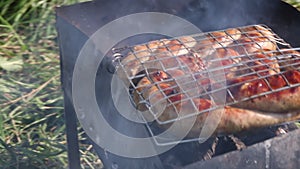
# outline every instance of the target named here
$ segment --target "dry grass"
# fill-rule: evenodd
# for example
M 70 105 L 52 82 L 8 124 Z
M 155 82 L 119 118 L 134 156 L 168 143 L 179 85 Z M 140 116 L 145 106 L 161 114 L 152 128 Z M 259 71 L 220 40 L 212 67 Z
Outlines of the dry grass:
M 21 0 L 17 1 L 11 0 L 1 1 L 0 6 L 1 11 L 0 16 L 0 97 L 0 168 L 18 168 L 22 169 L 47 168 L 67 168 L 67 160 L 65 130 L 65 125 L 63 115 L 63 102 L 60 79 L 59 54 L 56 39 L 55 21 L 54 8 L 59 5 L 77 3 L 79 0 L 55 0 L 51 1 L 41 0 Z M 81 154 L 82 168 L 98 168 L 102 165 L 98 158 L 91 150 L 91 146 L 87 144 L 80 144 Z M 80 138 L 82 142 L 86 139 L 81 132 Z

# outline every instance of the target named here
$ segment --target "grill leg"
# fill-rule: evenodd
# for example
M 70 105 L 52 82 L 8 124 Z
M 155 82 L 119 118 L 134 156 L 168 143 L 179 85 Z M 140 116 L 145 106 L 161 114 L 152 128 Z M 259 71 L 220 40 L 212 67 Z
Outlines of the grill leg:
M 68 157 L 68 161 L 69 169 L 81 169 L 80 164 L 80 157 L 78 140 L 77 121 L 76 115 L 74 109 L 69 105 L 73 105 L 70 102 L 69 98 L 65 96 L 65 105 L 68 107 L 65 107 L 65 119 L 66 129 Z

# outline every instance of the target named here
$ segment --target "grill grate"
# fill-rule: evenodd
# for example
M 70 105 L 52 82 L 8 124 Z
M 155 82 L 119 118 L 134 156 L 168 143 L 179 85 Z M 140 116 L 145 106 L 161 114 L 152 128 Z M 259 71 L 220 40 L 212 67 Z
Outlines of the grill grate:
M 117 71 L 119 75 L 128 87 L 131 94 L 131 102 L 140 110 L 149 112 L 157 123 L 161 125 L 175 122 L 175 121 L 191 117 L 227 106 L 236 106 L 240 103 L 263 97 L 269 97 L 283 91 L 299 87 L 300 83 L 295 83 L 289 78 L 295 73 L 294 70 L 299 70 L 300 66 L 300 48 L 293 48 L 269 28 L 265 25 L 252 25 L 243 27 L 199 34 L 168 39 L 163 39 L 147 43 L 134 46 L 130 46 L 113 50 L 114 55 L 117 56 Z M 187 102 L 191 103 L 192 112 L 181 114 L 177 105 Z M 200 98 L 211 101 L 211 106 L 198 110 L 202 103 L 196 103 L 192 100 Z M 252 93 L 239 96 L 236 91 L 245 88 L 250 89 L 252 84 L 256 84 L 253 88 Z M 166 108 L 171 106 L 174 110 L 172 115 L 165 119 L 160 118 Z M 281 79 L 282 86 L 274 85 L 274 78 Z M 155 134 L 152 129 L 151 123 L 146 123 L 152 137 Z M 192 138 L 185 140 L 179 142 L 186 142 L 200 139 L 198 138 Z M 146 117 L 144 121 L 152 121 Z M 155 139 L 158 144 L 163 144 L 159 142 Z M 258 91 L 261 86 L 262 90 Z

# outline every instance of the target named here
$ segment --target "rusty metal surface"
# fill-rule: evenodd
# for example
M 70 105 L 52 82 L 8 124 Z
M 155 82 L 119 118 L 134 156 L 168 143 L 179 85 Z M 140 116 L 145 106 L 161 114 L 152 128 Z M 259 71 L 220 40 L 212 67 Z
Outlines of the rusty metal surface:
M 230 169 L 234 168 L 253 169 L 294 169 L 299 168 L 300 164 L 300 130 L 296 130 L 270 140 L 265 141 L 254 145 L 247 148 L 241 151 L 236 151 L 228 153 L 224 155 L 219 156 L 207 161 L 201 162 L 197 162 L 188 166 L 184 167 L 184 169 L 201 169 L 199 168 L 207 169 L 205 168 L 214 169 Z

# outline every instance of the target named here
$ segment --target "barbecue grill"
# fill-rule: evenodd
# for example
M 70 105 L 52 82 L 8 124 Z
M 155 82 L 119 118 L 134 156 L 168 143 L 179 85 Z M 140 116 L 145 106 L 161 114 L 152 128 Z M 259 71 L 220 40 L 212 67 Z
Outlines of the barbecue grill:
M 255 28 L 259 27 L 269 31 L 269 38 L 265 35 L 261 38 L 266 38 L 261 44 L 270 43 L 276 45 L 276 49 L 271 51 L 264 51 L 262 46 L 254 40 L 257 36 L 252 37 L 249 41 L 238 43 L 233 43 L 226 47 L 224 46 L 229 40 L 223 40 L 221 35 L 215 37 L 214 32 L 209 32 L 172 39 L 177 44 L 166 44 L 166 40 L 154 41 L 136 46 L 119 49 L 114 49 L 114 55 L 118 60 L 117 68 L 119 72 L 119 76 L 125 76 L 124 79 L 129 89 L 131 102 L 136 107 L 146 107 L 149 112 L 151 120 L 155 120 L 160 125 L 173 123 L 182 120 L 210 111 L 216 110 L 226 106 L 234 105 L 238 103 L 255 99 L 264 96 L 268 97 L 285 90 L 299 87 L 300 83 L 292 84 L 287 80 L 286 71 L 279 71 L 279 69 L 285 70 L 289 67 L 296 70 L 299 65 L 299 61 L 300 53 L 295 53 L 298 49 L 292 47 L 286 42 L 275 34 L 271 29 L 264 25 L 252 25 L 238 28 L 241 35 L 246 35 L 250 33 L 261 33 L 261 30 L 244 31 L 250 28 Z M 142 97 L 148 90 L 146 89 L 136 93 L 139 101 L 135 104 L 133 93 L 141 88 L 136 84 L 144 77 L 150 77 L 152 73 L 174 71 L 174 70 L 181 71 L 185 73 L 175 78 L 153 82 L 153 85 L 146 84 L 141 86 L 145 88 L 149 87 L 158 86 L 158 90 L 152 94 L 147 98 Z M 259 81 L 258 79 L 266 86 L 267 90 L 253 94 L 249 97 L 236 98 L 234 93 L 234 89 L 243 84 Z M 192 113 L 180 112 L 180 110 L 174 105 L 189 101 L 200 97 L 209 98 L 215 105 L 199 110 L 200 103 L 191 105 Z M 158 137 L 154 134 L 157 129 L 151 126 L 152 123 L 146 123 L 148 119 L 143 119 L 152 137 L 158 145 L 173 144 L 199 140 L 199 138 L 180 139 L 170 141 L 169 138 Z M 239 48 L 246 53 L 219 58 L 213 58 L 210 53 L 216 52 L 211 43 L 207 44 L 208 39 L 220 39 L 215 45 L 219 49 L 226 51 L 230 48 Z M 206 55 L 198 65 L 203 64 L 206 68 L 201 71 L 194 72 L 190 69 L 191 63 L 184 64 L 180 64 L 180 57 L 194 57 L 198 53 Z M 257 78 L 243 80 L 236 83 L 230 83 L 226 85 L 218 85 L 221 84 L 226 84 L 226 77 L 222 78 L 224 71 L 228 74 L 243 72 L 234 78 L 253 76 L 257 76 Z M 267 79 L 278 75 L 276 83 L 279 83 L 278 78 L 283 77 L 287 84 L 284 86 L 274 88 Z M 174 115 L 168 118 L 159 118 L 165 112 L 158 110 L 163 109 L 169 106 L 174 109 Z M 136 63 L 140 64 L 141 73 L 133 75 L 130 72 L 134 67 L 132 63 Z M 258 51 L 250 54 L 244 46 L 257 45 Z M 175 90 L 179 88 L 178 92 L 168 95 L 163 94 L 168 90 Z M 167 83 L 174 83 L 169 88 L 160 88 L 160 85 Z M 165 102 L 179 95 L 183 98 L 172 102 Z M 189 48 L 186 44 L 198 43 L 205 42 L 205 43 Z M 276 55 L 272 58 L 254 57 L 260 55 Z M 161 47 L 149 47 L 154 43 L 162 43 Z M 220 99 L 220 93 L 228 96 L 227 100 L 221 96 L 221 102 L 214 98 Z M 175 51 L 171 49 L 179 45 L 183 46 Z M 230 29 L 218 31 L 225 34 Z M 179 39 L 190 39 L 184 43 Z M 155 100 L 155 96 L 162 94 L 160 98 Z M 153 50 L 161 50 L 158 54 L 153 52 Z M 127 55 L 132 58 L 122 60 Z M 141 50 L 133 50 L 140 47 L 145 47 Z M 210 84 L 204 84 L 209 78 Z M 230 62 L 231 64 L 221 66 L 225 63 Z M 258 62 L 262 64 L 252 65 L 255 62 Z M 153 60 L 145 60 L 153 56 Z M 278 67 L 271 67 L 278 63 Z M 119 99 L 123 101 L 125 96 Z M 275 72 L 270 75 L 270 71 Z M 166 106 L 161 108 L 161 104 Z M 164 144 L 159 142 L 164 140 Z M 291 55 L 292 50 L 295 54 Z M 267 110 L 272 109 L 268 106 Z M 169 64 L 173 61 L 175 64 Z M 187 121 L 182 123 L 189 123 Z
M 266 40 L 276 44 L 276 51 L 262 51 L 263 54 L 276 54 L 278 62 L 284 63 L 288 57 L 290 65 L 280 66 L 297 67 L 299 56 L 289 57 L 288 51 L 300 49 L 292 47 L 300 46 L 300 39 L 295 36 L 299 33 L 300 21 L 300 15 L 298 11 L 282 1 L 266 0 L 243 1 L 237 0 L 231 1 L 199 0 L 181 1 L 177 3 L 166 1 L 149 1 L 133 0 L 109 2 L 100 0 L 59 8 L 57 10 L 57 28 L 59 36 L 61 55 L 62 81 L 64 91 L 69 161 L 69 167 L 73 169 L 79 168 L 79 157 L 76 125 L 77 121 L 72 99 L 72 80 L 74 68 L 81 49 L 97 29 L 113 20 L 126 15 L 139 12 L 164 12 L 184 18 L 200 28 L 204 33 L 191 35 L 195 41 L 201 41 L 205 38 L 218 39 L 212 32 L 217 30 L 226 33 L 227 28 L 238 27 L 242 30 L 245 26 L 258 24 L 272 32 L 275 38 Z M 204 113 L 206 110 L 182 116 L 178 115 L 166 120 L 160 120 L 153 105 L 159 105 L 159 102 L 146 107 L 158 124 L 147 123 L 143 124 L 132 122 L 122 116 L 112 104 L 110 84 L 112 73 L 119 70 L 126 73 L 126 62 L 122 61 L 130 52 L 138 58 L 134 46 L 146 41 L 147 51 L 154 50 L 147 45 L 150 40 L 163 38 L 161 36 L 151 35 L 140 38 L 141 42 L 135 39 L 124 40 L 108 53 L 97 71 L 96 84 L 96 97 L 104 117 L 115 129 L 128 136 L 141 137 L 152 137 L 155 144 L 159 146 L 176 146 L 160 155 L 140 159 L 123 157 L 112 153 L 98 146 L 95 137 L 91 141 L 106 168 L 174 168 L 179 167 L 194 168 L 198 166 L 220 168 L 245 167 L 245 163 L 230 161 L 230 164 L 217 164 L 225 159 L 233 160 L 236 154 L 247 160 L 256 168 L 261 166 L 266 167 L 284 168 L 279 161 L 273 161 L 281 155 L 265 155 L 271 152 L 275 152 L 273 147 L 278 146 L 284 154 L 297 158 L 282 163 L 289 163 L 289 168 L 296 168 L 299 163 L 298 156 L 299 146 L 292 144 L 290 151 L 285 150 L 282 145 L 283 140 L 299 143 L 298 131 L 291 132 L 286 136 L 270 142 L 266 141 L 255 145 L 246 151 L 223 154 L 236 149 L 232 140 L 228 140 L 228 137 L 217 138 L 218 145 L 214 139 L 209 139 L 203 144 L 198 144 L 199 137 L 181 139 L 155 137 L 160 131 L 157 126 L 171 123 Z M 291 84 L 286 80 L 287 84 L 284 88 L 272 89 L 266 80 L 269 91 L 241 99 L 234 97 L 230 88 L 218 88 L 204 92 L 203 95 L 207 95 L 213 100 L 213 94 L 220 90 L 226 92 L 230 99 L 225 103 L 210 108 L 211 111 L 225 105 L 232 105 L 244 101 L 299 86 L 300 84 Z M 275 128 L 265 128 L 255 132 L 247 132 L 239 135 L 240 140 L 248 146 L 275 136 Z M 247 52 L 242 55 L 229 57 L 232 61 L 240 59 L 245 61 L 237 63 L 228 68 L 236 67 L 240 69 L 250 69 L 244 75 L 255 74 L 263 80 L 267 77 L 260 74 L 264 72 L 251 71 L 252 67 L 246 67 L 240 68 L 241 65 L 247 65 L 247 58 L 253 59 L 253 54 Z M 211 151 L 212 145 L 217 147 L 213 155 L 221 155 L 205 162 L 200 160 Z M 130 84 L 132 92 L 137 89 L 135 79 L 139 77 L 126 74 L 126 78 Z M 159 69 L 165 71 L 173 67 L 163 67 L 162 60 L 158 60 L 154 65 L 160 65 Z M 140 100 L 139 104 L 146 104 L 150 101 L 139 93 Z M 178 57 L 170 49 L 168 59 Z M 182 80 L 185 82 L 176 86 L 182 86 L 195 81 L 187 80 Z M 217 69 L 210 69 L 208 73 L 216 75 Z M 261 146 L 266 146 L 265 151 L 258 151 Z M 191 89 L 182 90 L 187 96 Z M 259 157 L 266 157 L 255 159 L 250 157 L 255 154 Z M 130 97 L 132 105 L 137 106 L 134 100 Z M 146 70 L 140 77 L 148 75 Z M 184 46 L 177 36 L 175 39 Z M 91 133 L 93 129 L 87 129 L 87 133 Z M 173 48 L 165 44 L 166 49 Z M 221 47 L 225 42 L 218 42 Z M 187 71 L 183 65 L 180 69 Z M 255 44 L 255 41 L 250 41 L 249 44 Z M 217 58 L 216 63 L 223 61 Z M 191 52 L 189 48 L 179 50 L 185 50 Z M 281 76 L 285 77 L 281 72 L 277 72 Z M 184 78 L 191 79 L 186 75 Z M 237 46 L 242 44 L 232 44 Z M 188 96 L 191 98 L 196 96 Z

